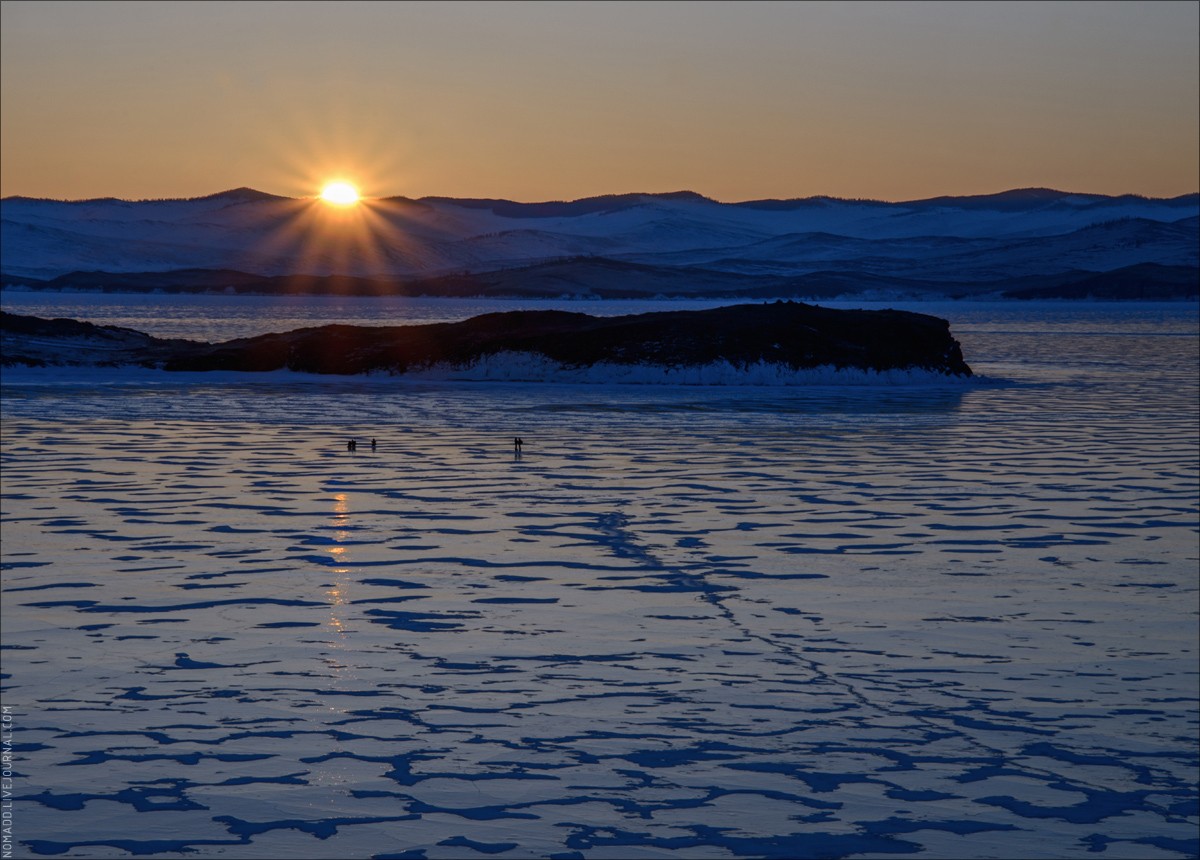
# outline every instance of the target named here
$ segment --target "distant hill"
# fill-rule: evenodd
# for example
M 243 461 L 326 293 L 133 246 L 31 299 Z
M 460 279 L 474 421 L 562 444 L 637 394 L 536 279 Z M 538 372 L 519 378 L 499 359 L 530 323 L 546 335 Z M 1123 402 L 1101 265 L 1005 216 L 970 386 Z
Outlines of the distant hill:
M 583 298 L 620 299 L 665 297 L 829 299 L 854 296 L 897 298 L 1055 298 L 1176 299 L 1200 297 L 1200 268 L 1143 263 L 1101 273 L 1077 270 L 983 281 L 915 279 L 860 270 L 808 272 L 800 275 L 748 274 L 690 267 L 655 266 L 595 258 L 575 258 L 494 271 L 421 278 L 371 278 L 337 275 L 324 276 L 304 275 L 265 276 L 231 270 L 190 269 L 141 273 L 77 272 L 46 280 L 17 275 L 0 275 L 5 287 L 32 290 L 188 294 L 397 296 L 523 298 Z
M 238 188 L 192 199 L 131 201 L 109 199 L 62 201 L 12 197 L 0 201 L 3 283 L 45 288 L 359 292 L 426 290 L 437 294 L 596 295 L 774 295 L 803 285 L 824 290 L 836 281 L 848 294 L 899 289 L 910 295 L 979 294 L 986 285 L 1086 272 L 1098 274 L 1142 266 L 1195 268 L 1200 262 L 1200 197 L 1193 194 L 1168 199 L 1072 193 L 1037 187 L 969 197 L 941 197 L 895 203 L 822 197 L 723 203 L 690 191 L 604 195 L 579 200 L 532 203 L 487 199 L 383 197 L 343 211 L 311 199 L 295 199 Z M 218 286 L 210 274 L 180 275 L 185 272 L 233 272 Z
M 1061 279 L 1056 283 L 1030 284 L 1010 287 L 1001 293 L 1006 298 L 1029 299 L 1046 299 L 1050 298 L 1073 299 L 1137 300 L 1192 299 L 1200 298 L 1200 270 L 1194 267 L 1162 266 L 1151 262 L 1102 273 L 1078 273 L 1077 277 Z

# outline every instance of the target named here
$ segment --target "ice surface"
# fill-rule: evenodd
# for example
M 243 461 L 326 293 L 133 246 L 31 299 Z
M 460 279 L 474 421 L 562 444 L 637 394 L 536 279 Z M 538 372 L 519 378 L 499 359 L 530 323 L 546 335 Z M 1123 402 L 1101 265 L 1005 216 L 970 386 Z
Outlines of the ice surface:
M 983 857 L 1196 856 L 1197 310 L 1180 306 L 1072 307 L 1034 318 L 1012 308 L 950 320 L 984 385 L 777 388 L 302 379 L 278 375 L 151 378 L 5 372 L 3 390 L 4 704 L 14 710 L 17 856 L 386 857 Z

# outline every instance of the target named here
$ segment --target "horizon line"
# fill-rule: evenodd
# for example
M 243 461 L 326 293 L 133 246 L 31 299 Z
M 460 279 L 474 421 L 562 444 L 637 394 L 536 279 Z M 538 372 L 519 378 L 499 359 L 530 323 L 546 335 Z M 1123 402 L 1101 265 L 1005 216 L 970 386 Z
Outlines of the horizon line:
M 414 198 L 403 195 L 365 196 L 359 199 L 364 202 L 377 201 L 462 201 L 512 204 L 530 206 L 577 203 L 612 198 L 642 197 L 676 199 L 686 198 L 703 200 L 721 205 L 742 205 L 758 203 L 784 203 L 826 200 L 842 202 L 896 205 L 922 203 L 941 200 L 962 200 L 1009 197 L 1024 193 L 1040 193 L 1047 196 L 1064 197 L 1074 196 L 1107 199 L 1135 198 L 1147 200 L 1168 201 L 1200 195 L 1200 189 L 1171 196 L 1157 197 L 1136 192 L 1116 194 L 1061 190 L 1045 186 L 1027 186 L 977 194 L 942 194 L 926 197 L 896 200 L 867 197 L 843 197 L 827 194 L 817 194 L 801 197 L 772 197 L 725 201 L 688 189 L 656 192 L 638 191 L 600 194 L 568 199 L 525 201 L 499 197 L 456 197 L 444 195 L 426 195 Z M 303 201 L 320 199 L 319 195 L 292 196 L 267 192 L 248 186 L 240 186 L 213 193 L 187 197 L 155 197 L 125 198 L 113 196 L 78 198 L 61 198 L 14 194 L 0 197 L 0 201 L 21 200 L 77 204 L 102 202 L 141 203 L 193 202 L 223 197 L 252 194 L 264 199 Z

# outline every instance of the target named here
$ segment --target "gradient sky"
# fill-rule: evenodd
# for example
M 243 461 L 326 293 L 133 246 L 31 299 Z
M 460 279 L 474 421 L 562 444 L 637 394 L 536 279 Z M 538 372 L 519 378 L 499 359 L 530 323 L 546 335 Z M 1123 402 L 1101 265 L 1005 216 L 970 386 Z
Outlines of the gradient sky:
M 366 195 L 494 197 L 533 201 L 636 191 L 692 190 L 726 201 L 821 194 L 896 200 L 1042 186 L 1082 192 L 1175 196 L 1200 188 L 1200 4 L 1193 2 L 812 3 L 638 2 L 60 2 L 5 0 L 0 6 L 0 194 L 63 198 L 196 196 L 243 185 L 290 196 L 311 195 L 335 175 L 358 182 Z

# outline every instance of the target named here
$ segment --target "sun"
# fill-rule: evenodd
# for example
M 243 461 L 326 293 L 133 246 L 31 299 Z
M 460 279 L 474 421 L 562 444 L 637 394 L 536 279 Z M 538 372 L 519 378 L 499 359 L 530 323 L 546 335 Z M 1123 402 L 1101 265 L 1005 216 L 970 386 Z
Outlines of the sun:
M 320 198 L 328 203 L 340 206 L 348 206 L 358 203 L 360 199 L 360 194 L 355 186 L 345 181 L 334 181 L 326 184 L 321 191 Z

